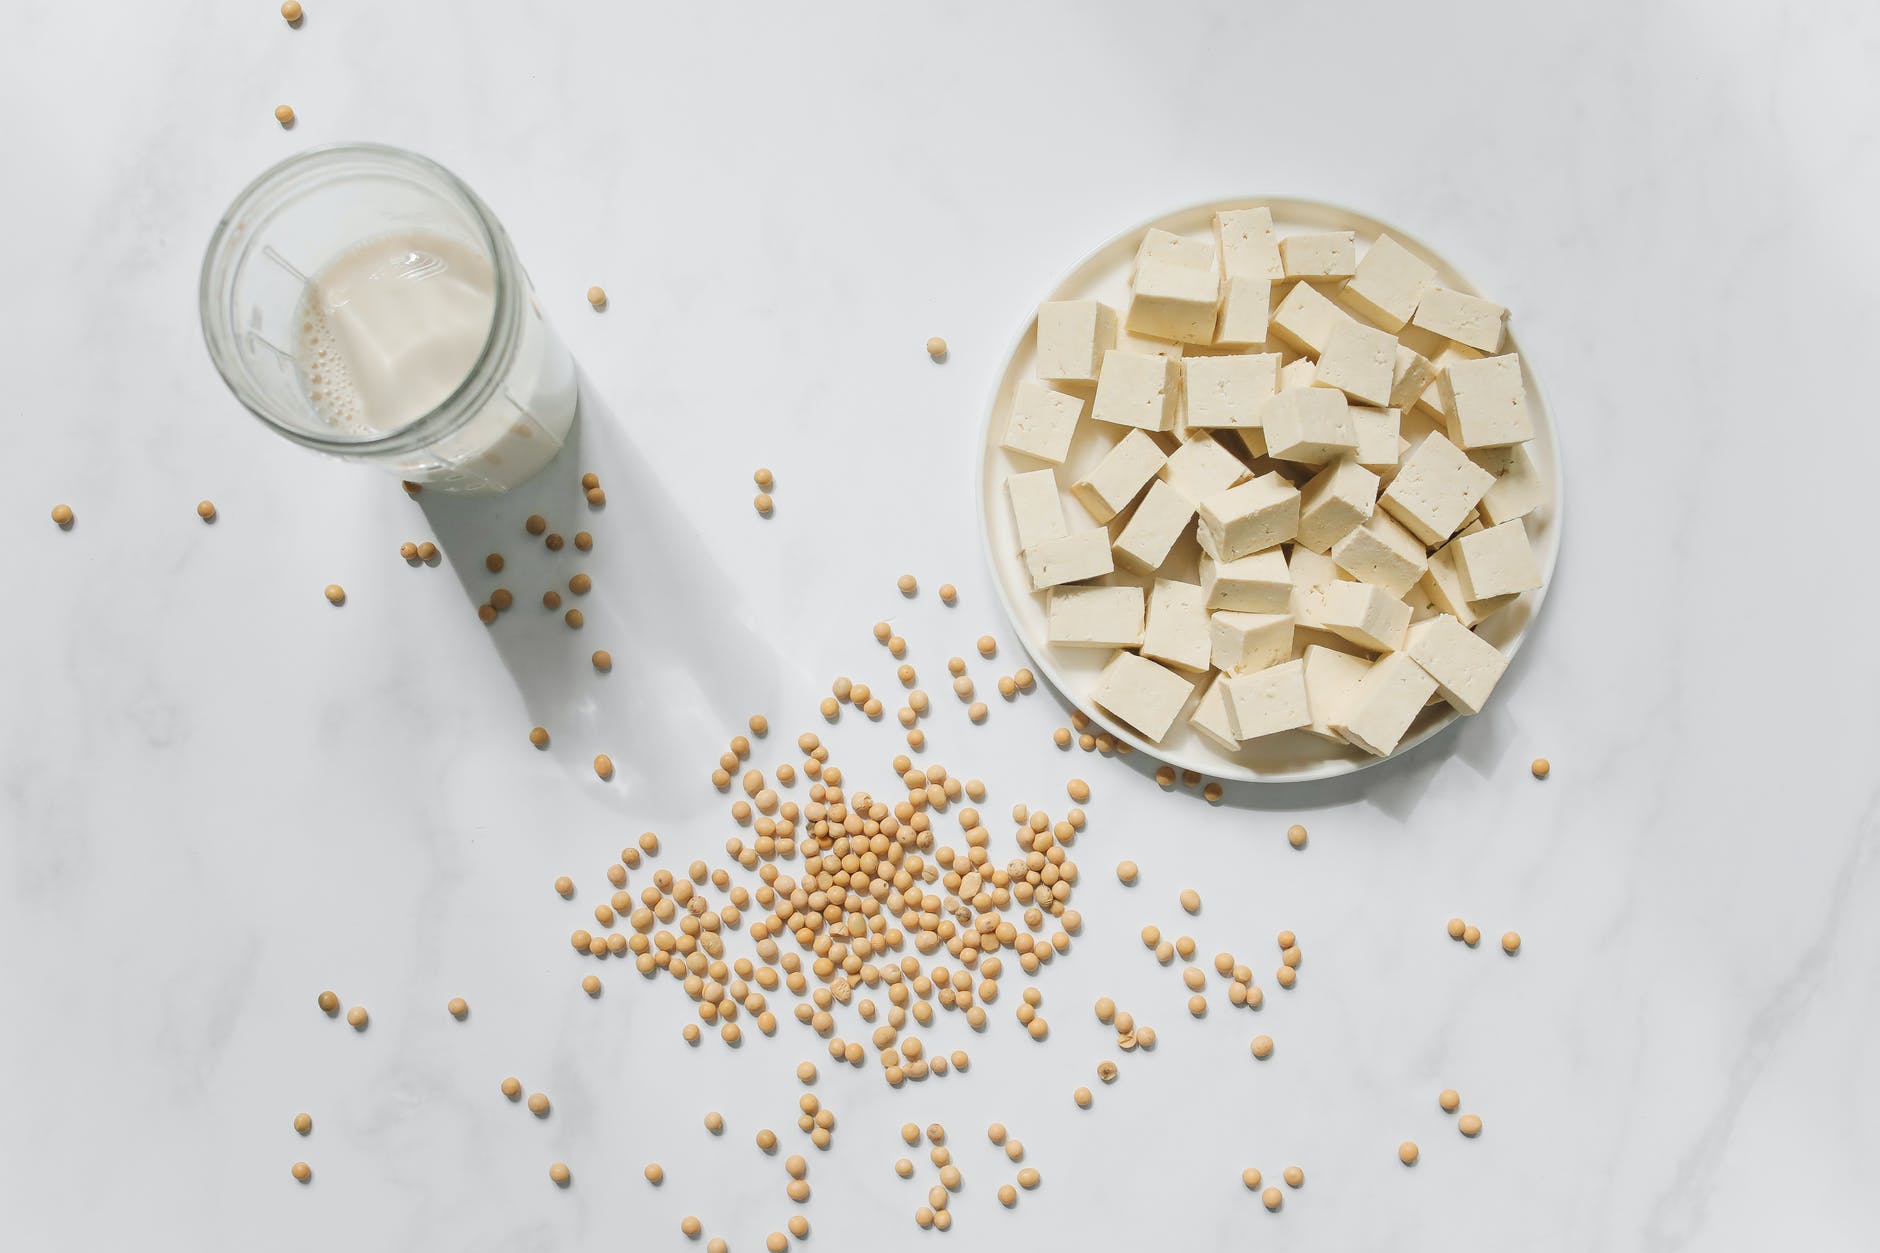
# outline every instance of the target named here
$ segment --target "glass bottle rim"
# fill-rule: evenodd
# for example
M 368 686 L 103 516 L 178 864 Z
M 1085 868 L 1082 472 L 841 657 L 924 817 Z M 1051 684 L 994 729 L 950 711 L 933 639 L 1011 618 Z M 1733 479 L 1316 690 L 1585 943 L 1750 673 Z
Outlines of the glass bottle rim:
M 347 143 L 311 147 L 264 170 L 236 196 L 218 223 L 205 250 L 199 285 L 199 316 L 207 350 L 225 384 L 245 408 L 275 432 L 314 450 L 353 458 L 416 451 L 440 441 L 464 426 L 483 406 L 500 382 L 515 351 L 519 321 L 518 285 L 513 274 L 513 252 L 499 222 L 469 186 L 442 165 L 413 152 L 388 145 Z M 333 166 L 354 159 L 400 169 L 435 181 L 446 195 L 459 199 L 478 228 L 477 240 L 491 260 L 493 303 L 490 324 L 477 357 L 455 389 L 428 412 L 395 431 L 362 439 L 327 438 L 274 417 L 271 403 L 249 384 L 247 370 L 235 347 L 239 333 L 229 301 L 235 263 L 245 251 L 241 238 L 255 224 L 249 220 L 258 213 L 264 218 L 278 206 L 272 203 L 310 171 Z

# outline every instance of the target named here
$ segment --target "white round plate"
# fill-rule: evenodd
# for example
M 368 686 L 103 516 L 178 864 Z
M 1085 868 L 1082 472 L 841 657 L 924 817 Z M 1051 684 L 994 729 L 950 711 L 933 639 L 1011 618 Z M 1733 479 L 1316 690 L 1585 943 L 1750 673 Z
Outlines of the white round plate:
M 1007 476 L 1043 464 L 999 447 L 1017 383 L 1035 374 L 1035 315 L 1024 327 L 997 382 L 981 433 L 982 465 L 975 489 L 982 539 L 1000 597 L 1022 643 L 1051 684 L 1098 725 L 1135 748 L 1176 767 L 1227 780 L 1273 782 L 1327 779 L 1386 760 L 1297 730 L 1251 740 L 1229 754 L 1193 730 L 1186 720 L 1205 685 L 1200 685 L 1161 743 L 1150 742 L 1089 700 L 1110 649 L 1055 648 L 1048 643 L 1043 594 L 1031 591 L 1004 487 Z M 1302 232 L 1350 230 L 1367 246 L 1385 232 L 1437 269 L 1443 285 L 1474 295 L 1478 290 L 1440 255 L 1398 229 L 1338 206 L 1305 200 L 1252 198 L 1211 202 L 1174 212 L 1118 235 L 1077 265 L 1043 300 L 1099 299 L 1117 310 L 1120 321 L 1127 308 L 1130 270 L 1140 241 L 1151 227 L 1211 241 L 1213 214 L 1220 210 L 1262 206 L 1270 208 L 1279 237 Z M 1527 519 L 1528 533 L 1544 580 L 1542 588 L 1523 596 L 1482 623 L 1477 633 L 1510 656 L 1518 650 L 1551 582 L 1560 542 L 1562 479 L 1557 435 L 1527 355 L 1521 354 L 1535 436 L 1527 447 L 1550 498 Z M 1126 431 L 1087 420 L 1080 423 L 1067 460 L 1058 470 L 1061 489 L 1081 478 Z M 1456 711 L 1440 700 L 1421 714 L 1391 757 L 1424 743 L 1457 718 Z M 1192 569 L 1198 550 L 1191 535 L 1181 540 L 1164 569 Z M 1120 570 L 1100 582 L 1148 585 L 1152 579 Z M 1066 491 L 1066 508 L 1076 517 L 1088 517 Z M 1520 352 L 1515 334 L 1509 331 L 1503 352 Z M 1092 389 L 1073 384 L 1052 385 L 1088 396 Z

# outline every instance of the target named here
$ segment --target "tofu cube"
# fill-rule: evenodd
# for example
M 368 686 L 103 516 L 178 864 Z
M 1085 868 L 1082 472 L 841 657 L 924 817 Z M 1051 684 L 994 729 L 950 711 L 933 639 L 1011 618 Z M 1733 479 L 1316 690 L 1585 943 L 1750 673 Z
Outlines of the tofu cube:
M 1227 704 L 1226 676 L 1217 673 L 1204 691 L 1189 719 L 1190 725 L 1205 738 L 1226 752 L 1236 752 L 1240 746 Z
M 1349 278 L 1354 276 L 1357 258 L 1355 232 L 1346 231 L 1295 235 L 1283 238 L 1278 245 L 1285 278 L 1292 279 L 1327 280 Z
M 1213 268 L 1199 269 L 1167 261 L 1150 260 L 1139 265 L 1132 281 L 1132 296 L 1126 323 L 1132 333 L 1185 343 L 1207 344 L 1213 341 L 1221 295 L 1221 281 Z
M 1023 555 L 1034 590 L 1095 578 L 1112 572 L 1114 568 L 1108 531 L 1100 526 L 1042 542 L 1023 551 Z
M 1376 652 L 1391 652 L 1402 648 L 1411 616 L 1410 606 L 1377 586 L 1359 582 L 1339 581 L 1321 588 L 1322 607 L 1319 612 L 1320 627 L 1366 649 Z
M 1195 504 L 1191 497 L 1165 480 L 1156 479 L 1113 545 L 1115 560 L 1126 569 L 1146 574 L 1159 569 L 1195 515 Z
M 1271 314 L 1269 321 L 1269 333 L 1278 337 L 1287 346 L 1316 359 L 1319 355 L 1332 329 L 1341 322 L 1352 320 L 1350 316 L 1309 283 L 1299 282 L 1292 287 Z
M 1452 706 L 1469 716 L 1480 712 L 1505 670 L 1509 661 L 1503 653 L 1462 625 L 1455 617 L 1444 614 L 1422 621 L 1410 628 L 1404 650 L 1434 681 L 1439 692 Z
M 1348 456 L 1333 461 L 1311 478 L 1300 490 L 1300 513 L 1296 539 L 1298 545 L 1318 553 L 1326 553 L 1339 541 L 1369 518 L 1377 501 L 1379 476 Z
M 1209 669 L 1211 654 L 1208 614 L 1203 589 L 1197 584 L 1158 578 L 1148 596 L 1147 619 L 1141 639 L 1141 655 L 1184 670 L 1204 672 Z
M 1496 525 L 1524 517 L 1546 501 L 1547 489 L 1525 447 L 1518 445 L 1481 449 L 1469 453 L 1471 461 L 1493 475 L 1495 480 L 1478 503 L 1479 512 L 1489 525 Z
M 1295 545 L 1287 559 L 1287 574 L 1291 585 L 1287 610 L 1292 613 L 1297 627 L 1322 629 L 1318 614 L 1324 600 L 1319 590 L 1341 579 L 1338 569 L 1329 556 L 1315 553 L 1301 545 Z
M 1199 500 L 1226 490 L 1252 477 L 1251 472 L 1239 458 L 1216 440 L 1205 433 L 1195 433 L 1186 439 L 1168 458 L 1161 472 L 1162 477 L 1192 500 Z
M 1228 711 L 1236 736 L 1243 740 L 1308 726 L 1311 720 L 1303 661 L 1290 660 L 1261 670 L 1229 676 L 1224 680 Z
M 1085 477 L 1072 485 L 1072 493 L 1097 522 L 1106 524 L 1125 509 L 1164 465 L 1166 458 L 1159 445 L 1141 430 L 1130 430 Z
M 1380 235 L 1357 264 L 1353 277 L 1343 290 L 1344 300 L 1385 330 L 1396 333 L 1411 321 L 1424 291 L 1436 283 L 1437 271 L 1388 235 Z
M 1495 479 L 1440 433 L 1431 432 L 1415 444 L 1382 496 L 1380 504 L 1428 547 L 1445 543 L 1467 520 Z
M 1403 595 L 1403 603 L 1410 609 L 1410 622 L 1412 626 L 1427 619 L 1435 617 L 1442 612 L 1435 604 L 1420 582 Z
M 1047 602 L 1048 639 L 1054 646 L 1079 647 L 1132 648 L 1141 644 L 1144 630 L 1144 592 L 1138 586 L 1061 586 L 1050 589 Z
M 1412 320 L 1413 325 L 1487 354 L 1498 354 L 1503 341 L 1508 310 L 1500 305 L 1482 298 L 1439 287 L 1425 289 Z
M 1379 408 L 1352 406 L 1350 412 L 1356 433 L 1357 442 L 1356 461 L 1367 469 L 1379 474 L 1396 467 L 1400 459 L 1401 439 L 1401 411 L 1396 408 Z
M 1392 652 L 1377 660 L 1356 684 L 1349 697 L 1342 720 L 1330 724 L 1351 743 L 1379 757 L 1392 753 L 1436 689 L 1436 683 L 1412 658 L 1401 652 Z
M 1504 595 L 1515 595 L 1539 588 L 1542 580 L 1522 521 L 1518 519 L 1459 537 L 1456 543 L 1456 568 L 1463 590 L 1471 602 Z
M 1261 277 L 1228 275 L 1223 281 L 1221 302 L 1214 334 L 1214 343 L 1218 345 L 1249 345 L 1262 343 L 1267 339 L 1271 301 L 1271 280 Z
M 1466 628 L 1473 628 L 1494 612 L 1517 599 L 1516 595 L 1505 595 L 1480 601 L 1471 601 L 1464 587 L 1456 565 L 1456 542 L 1452 542 L 1430 554 L 1427 568 L 1418 586 L 1437 609 L 1454 617 Z
M 1168 431 L 1174 426 L 1179 392 L 1181 363 L 1177 357 L 1134 352 L 1119 348 L 1105 353 L 1092 405 L 1092 417 L 1096 421 L 1154 431 Z
M 1276 547 L 1229 562 L 1219 563 L 1204 553 L 1200 559 L 1199 575 L 1207 609 L 1270 614 L 1290 612 L 1293 586 L 1286 560 Z
M 1453 342 L 1443 346 L 1430 361 L 1436 376 L 1418 398 L 1413 410 L 1440 424 L 1446 424 L 1449 413 L 1448 405 L 1442 394 L 1442 377 L 1448 367 L 1459 362 L 1481 360 L 1483 355 L 1475 350 Z
M 1435 383 L 1438 372 L 1433 362 L 1399 342 L 1396 352 L 1388 407 L 1403 409 L 1411 408 L 1425 391 Z
M 1285 661 L 1292 656 L 1294 620 L 1289 613 L 1249 613 L 1223 610 L 1212 612 L 1209 623 L 1210 657 L 1212 667 L 1232 673 L 1262 669 Z
M 1279 373 L 1279 390 L 1294 390 L 1316 386 L 1317 374 L 1316 362 L 1307 357 L 1300 357 L 1282 367 Z
M 1280 359 L 1277 353 L 1264 354 L 1235 354 L 1187 358 L 1182 362 L 1187 426 L 1191 428 L 1244 428 L 1260 426 L 1261 407 L 1277 393 Z
M 1336 389 L 1316 386 L 1308 389 L 1283 390 L 1269 400 L 1261 411 L 1260 422 L 1271 458 L 1318 466 L 1357 450 L 1356 430 L 1344 394 Z
M 1024 379 L 1016 385 L 1012 408 L 1001 444 L 1006 449 L 1053 464 L 1061 464 L 1066 457 L 1077 423 L 1083 412 L 1084 401 L 1079 397 L 1057 391 L 1036 380 Z
M 1316 365 L 1315 385 L 1322 388 L 1338 388 L 1355 402 L 1373 406 L 1389 406 L 1396 364 L 1397 340 L 1389 333 L 1366 326 L 1351 318 L 1335 322 L 1329 333 Z
M 1092 696 L 1096 703 L 1152 741 L 1161 741 L 1193 690 L 1194 681 L 1168 668 L 1125 650 L 1117 654 L 1102 672 Z
M 1008 476 L 1006 486 L 1015 521 L 1020 552 L 1046 541 L 1061 538 L 1068 534 L 1068 527 L 1054 472 L 1048 468 Z
M 1216 254 L 1213 246 L 1206 242 L 1192 239 L 1158 228 L 1149 228 L 1138 248 L 1133 272 L 1139 273 L 1145 266 L 1170 265 L 1180 268 L 1212 271 L 1216 270 Z
M 1230 280 L 1236 277 L 1263 278 L 1271 282 L 1285 277 L 1270 209 L 1260 207 L 1215 212 L 1213 220 L 1215 237 L 1224 275 Z
M 1532 439 L 1534 431 L 1527 409 L 1526 392 L 1518 354 L 1509 354 L 1453 363 L 1443 370 L 1439 380 L 1450 440 L 1465 449 L 1504 446 Z
M 1233 561 L 1295 538 L 1299 516 L 1300 494 L 1286 478 L 1274 471 L 1198 502 L 1199 530 L 1205 534 L 1205 546 L 1218 561 Z
M 1309 732 L 1340 744 L 1345 738 L 1332 728 L 1335 723 L 1343 723 L 1350 706 L 1350 698 L 1372 663 L 1366 659 L 1319 645 L 1306 645 L 1302 659 L 1310 715 Z
M 1335 563 L 1355 579 L 1382 587 L 1394 597 L 1400 597 L 1419 581 L 1427 565 L 1427 553 L 1422 543 L 1384 510 L 1374 510 L 1370 518 L 1332 546 L 1330 555 Z
M 1036 342 L 1037 374 L 1042 378 L 1058 381 L 1094 383 L 1098 378 L 1105 353 L 1116 346 L 1117 316 L 1113 309 L 1098 300 L 1047 302 L 1041 305 L 1037 317 Z

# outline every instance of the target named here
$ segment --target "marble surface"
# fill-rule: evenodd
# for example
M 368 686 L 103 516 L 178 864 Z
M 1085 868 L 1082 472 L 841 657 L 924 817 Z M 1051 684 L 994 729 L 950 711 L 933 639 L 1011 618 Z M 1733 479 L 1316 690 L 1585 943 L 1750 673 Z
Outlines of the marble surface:
M 1501 5 L 652 5 L 314 1 L 294 31 L 265 3 L 21 4 L 7 8 L 0 57 L 8 191 L 0 311 L 9 387 L 0 499 L 9 583 L 0 721 L 0 1205 L 11 1248 L 683 1249 L 682 1214 L 749 1251 L 794 1210 L 754 1128 L 793 1129 L 796 1062 L 816 1056 L 838 1134 L 811 1163 L 810 1248 L 1199 1248 L 1848 1249 L 1872 1246 L 1880 1159 L 1880 792 L 1868 481 L 1880 444 L 1859 380 L 1875 339 L 1873 8 L 1594 1 L 1520 21 Z M 1565 552 L 1545 615 L 1489 711 L 1402 761 L 1326 786 L 1163 795 L 1142 759 L 1060 754 L 1047 739 L 1065 712 L 1042 692 L 972 728 L 941 682 L 943 658 L 1002 628 L 971 522 L 972 435 L 1003 349 L 1040 290 L 1120 226 L 1214 195 L 1265 193 L 1337 200 L 1404 224 L 1512 306 L 1562 429 L 1571 495 Z M 677 858 L 713 857 L 735 829 L 706 773 L 750 711 L 770 715 L 774 762 L 838 673 L 893 684 L 868 624 L 895 620 L 936 699 L 928 758 L 988 782 L 992 815 L 1019 801 L 1059 812 L 1070 775 L 1091 781 L 1080 939 L 1038 978 L 1053 1033 L 1041 1046 L 1016 1031 L 1014 977 L 982 1038 L 949 1021 L 933 1042 L 972 1051 L 971 1072 L 890 1091 L 872 1069 L 838 1074 L 807 1029 L 687 1049 L 683 993 L 612 962 L 593 1001 L 569 945 L 620 845 L 650 828 Z M 513 499 L 414 503 L 372 470 L 318 460 L 261 430 L 222 390 L 195 327 L 196 264 L 220 209 L 255 171 L 306 145 L 363 138 L 415 147 L 459 171 L 500 214 L 586 375 L 580 447 Z M 1135 939 L 1146 921 L 1245 956 L 1269 991 L 1265 1010 L 1187 1018 L 1182 987 Z M 921 1185 L 894 1178 L 901 1122 L 946 1122 L 967 1180 L 950 1238 L 914 1227 Z M 1113 1048 L 1088 1007 L 1107 993 L 1162 1034 L 1085 1113 L 1069 1097 Z M 828 734 L 855 785 L 885 790 L 897 731 L 850 717 Z M 982 1135 L 995 1117 L 1024 1139 L 1045 1183 L 1009 1213 L 992 1196 L 1012 1171 Z M 597 534 L 591 561 L 524 547 L 518 520 L 534 508 Z M 579 636 L 532 606 L 538 590 L 582 566 L 597 578 Z M 524 603 L 491 630 L 474 619 L 494 546 Z M 1518 960 L 1446 939 L 1450 914 L 1525 936 Z M 1238 1181 L 1292 1162 L 1308 1179 L 1273 1216 Z M 1271 986 L 1280 927 L 1307 952 L 1296 991 Z M 374 1013 L 360 1035 L 314 1008 L 325 986 Z M 508 1073 L 556 1102 L 540 1122 L 498 1096 Z M 1434 1101 L 1450 1085 L 1488 1129 L 1466 1142 Z M 396 544 L 434 536 L 449 556 L 440 569 L 407 569 Z M 776 468 L 776 517 L 752 514 L 750 469 Z M 594 467 L 611 503 L 586 518 L 571 480 Z M 1110 874 L 1122 856 L 1145 868 L 1133 891 Z M 586 764 L 600 750 L 621 768 L 604 786 Z

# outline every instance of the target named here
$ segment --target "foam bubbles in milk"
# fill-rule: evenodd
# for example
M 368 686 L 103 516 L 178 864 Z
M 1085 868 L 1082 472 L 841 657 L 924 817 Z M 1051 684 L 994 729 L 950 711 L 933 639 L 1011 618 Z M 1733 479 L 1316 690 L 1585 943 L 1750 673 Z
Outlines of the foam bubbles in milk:
M 325 421 L 358 434 L 383 434 L 403 429 L 445 401 L 469 375 L 486 342 L 494 308 L 493 276 L 489 262 L 478 250 L 456 240 L 424 231 L 407 231 L 369 239 L 336 256 L 309 282 L 298 311 L 295 362 L 303 391 Z

